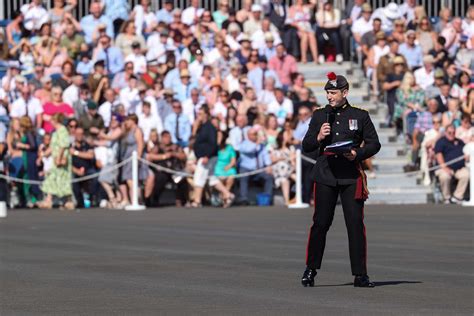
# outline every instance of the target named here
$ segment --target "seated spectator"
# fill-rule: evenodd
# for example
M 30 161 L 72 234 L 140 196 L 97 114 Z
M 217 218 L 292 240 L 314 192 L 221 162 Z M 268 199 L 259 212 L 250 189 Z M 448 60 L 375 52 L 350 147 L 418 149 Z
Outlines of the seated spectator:
M 111 46 L 111 38 L 107 35 L 103 35 L 99 40 L 99 44 L 97 48 L 96 55 L 95 59 L 104 61 L 105 69 L 109 75 L 114 75 L 118 73 L 123 70 L 124 66 L 124 61 L 123 55 L 118 46 Z M 127 64 L 128 60 L 125 63 Z
M 436 33 L 432 31 L 432 28 L 431 23 L 428 17 L 426 16 L 425 16 L 420 19 L 420 23 L 416 31 L 417 39 L 422 49 L 423 54 L 425 55 L 429 53 L 433 48 L 434 50 L 434 43 L 436 43 L 438 37 Z
M 286 97 L 282 89 L 278 88 L 275 91 L 275 101 L 269 104 L 267 108 L 267 113 L 272 113 L 278 118 L 278 122 L 281 127 L 286 119 L 291 119 L 293 115 L 293 104 L 290 99 Z
M 403 66 L 404 64 L 403 71 L 404 73 L 407 69 L 406 59 L 400 54 L 398 53 L 399 45 L 397 41 L 392 39 L 388 41 L 389 51 L 386 55 L 380 57 L 380 59 L 376 69 L 378 85 L 383 88 L 383 83 L 386 82 L 387 76 L 394 73 L 394 61 L 397 56 L 397 60 L 401 59 Z
M 390 36 L 399 43 L 404 43 L 405 41 L 405 35 L 407 30 L 406 29 L 405 20 L 401 19 L 397 19 L 394 23 L 394 29 Z
M 402 17 L 400 13 L 400 10 L 398 5 L 394 2 L 390 2 L 384 7 L 380 7 L 373 12 L 372 18 L 378 18 L 381 20 L 382 24 L 382 30 L 386 33 L 388 34 L 392 32 L 394 28 L 394 22 Z
M 456 128 L 456 132 L 455 134 L 456 138 L 460 139 L 466 144 L 467 144 L 471 141 L 472 137 L 474 134 L 474 127 L 472 127 L 472 123 L 471 120 L 470 115 L 466 114 L 463 114 L 462 117 L 460 126 Z
M 81 19 L 80 24 L 85 36 L 85 40 L 88 45 L 92 45 L 92 43 L 97 41 L 98 38 L 96 36 L 100 33 L 99 28 L 104 28 L 106 33 L 110 38 L 114 38 L 114 30 L 112 21 L 105 15 L 102 15 L 100 2 L 94 1 L 90 3 L 89 12 L 90 14 L 85 16 Z
M 436 161 L 435 158 L 434 147 L 437 140 L 442 136 L 441 125 L 441 120 L 440 115 L 434 115 L 432 122 L 432 128 L 428 130 L 424 133 L 424 137 L 421 144 L 420 153 L 420 169 L 423 173 L 422 174 L 423 180 L 423 184 L 427 186 L 431 184 L 431 177 L 429 169 L 434 163 Z
M 464 114 L 467 114 L 471 116 L 471 121 L 474 121 L 474 89 L 472 88 L 468 90 L 466 99 L 463 101 L 462 106 L 462 110 Z
M 418 67 L 422 66 L 423 54 L 421 47 L 415 43 L 416 37 L 416 32 L 412 30 L 406 31 L 406 41 L 400 45 L 399 49 L 399 53 L 404 56 L 407 61 L 408 66 L 412 71 L 417 69 Z
M 461 160 L 447 165 L 445 164 L 457 158 L 464 157 L 463 148 L 465 144 L 463 141 L 455 137 L 455 127 L 452 125 L 448 125 L 445 130 L 445 136 L 440 138 L 435 145 L 435 150 L 437 162 L 441 169 L 436 170 L 435 174 L 438 176 L 445 204 L 459 204 L 463 201 L 465 192 L 469 182 L 469 172 L 465 165 L 465 161 Z M 451 191 L 451 181 L 453 177 L 458 180 L 456 188 L 454 192 Z
M 218 134 L 218 142 L 219 146 L 217 155 L 217 159 L 215 167 L 214 174 L 217 177 L 219 177 L 223 184 L 229 192 L 232 192 L 233 185 L 235 180 L 234 176 L 237 174 L 237 155 L 232 145 L 228 144 L 228 133 L 219 131 Z
M 242 143 L 239 148 L 240 154 L 239 162 L 240 169 L 238 170 L 242 173 L 264 168 L 265 171 L 252 176 L 241 177 L 239 181 L 240 185 L 240 191 L 239 200 L 241 204 L 249 204 L 248 199 L 248 190 L 249 180 L 264 180 L 264 192 L 272 196 L 273 192 L 273 179 L 271 166 L 272 162 L 269 153 L 264 144 L 260 143 L 258 136 L 258 132 L 255 128 L 251 128 L 248 132 L 248 139 L 243 142 Z
M 332 0 L 324 3 L 316 14 L 316 18 L 318 26 L 317 33 L 319 52 L 319 63 L 322 64 L 325 62 L 326 56 L 325 49 L 327 48 L 328 44 L 334 46 L 336 51 L 336 62 L 341 64 L 343 60 L 342 51 L 342 44 L 341 39 L 339 33 L 339 29 L 341 21 L 341 14 L 339 9 L 335 8 Z
M 434 83 L 426 88 L 425 91 L 425 95 L 427 99 L 435 98 L 441 94 L 441 86 L 444 84 L 445 80 L 445 74 L 443 70 L 438 68 L 434 70 Z
M 213 12 L 212 15 L 214 21 L 217 25 L 220 30 L 222 28 L 222 24 L 228 17 L 229 8 L 229 4 L 228 0 L 219 0 L 218 3 L 218 7 L 219 9 Z M 198 7 L 198 0 L 191 0 L 191 7 Z M 194 15 L 195 17 L 195 21 L 202 13 L 203 9 L 194 9 L 201 13 L 201 14 L 198 13 Z M 187 23 L 189 26 L 197 22 L 193 21 L 193 23 Z M 183 20 L 184 18 L 184 10 L 183 12 Z
M 275 186 L 277 188 L 281 188 L 286 205 L 290 205 L 290 184 L 292 180 L 296 182 L 295 167 L 295 149 L 292 144 L 292 139 L 289 139 L 287 134 L 282 131 L 278 133 L 276 141 L 276 147 L 271 152 L 271 159 L 273 164 L 272 169 Z
M 460 46 L 456 54 L 455 60 L 455 64 L 462 70 L 460 71 L 468 72 L 466 73 L 473 75 L 472 62 L 474 59 L 474 52 L 472 48 L 474 45 L 469 45 L 471 48 L 468 47 L 468 40 L 469 40 L 468 36 L 462 35 L 460 39 Z M 473 34 L 470 39 L 474 38 L 474 30 Z M 474 9 L 470 11 L 474 11 Z
M 412 131 L 416 118 L 416 113 L 420 111 L 424 101 L 424 92 L 418 85 L 412 73 L 410 72 L 406 72 L 396 93 L 397 101 L 395 105 L 394 117 L 393 119 L 399 133 L 400 134 L 403 129 L 407 135 L 412 135 Z M 407 120 L 408 115 L 410 115 L 410 120 Z M 406 120 L 406 126 L 403 125 Z
M 277 146 L 277 139 L 278 135 L 281 130 L 281 129 L 278 125 L 278 121 L 276 116 L 271 113 L 266 116 L 266 118 L 264 128 L 264 134 L 266 139 L 266 143 L 267 149 L 271 151 L 271 150 Z
M 444 7 L 440 9 L 438 22 L 435 24 L 434 28 L 435 32 L 439 34 L 440 33 L 448 26 L 450 22 L 452 17 L 452 13 L 450 8 L 448 7 Z
M 279 44 L 276 48 L 276 55 L 270 59 L 268 64 L 268 68 L 275 71 L 277 74 L 279 79 L 285 90 L 290 86 L 291 82 L 291 74 L 297 71 L 297 65 L 296 61 L 294 57 L 286 53 L 285 45 Z
M 418 69 L 414 72 L 415 79 L 416 81 L 423 90 L 425 90 L 434 83 L 434 69 L 433 67 L 434 59 L 431 55 L 427 55 L 423 57 L 423 66 Z
M 458 99 L 450 98 L 448 101 L 447 111 L 443 113 L 442 118 L 442 127 L 447 128 L 447 126 L 452 125 L 456 128 L 460 126 L 461 125 L 461 121 L 462 113 L 459 106 L 459 101 Z
M 186 160 L 186 155 L 182 148 L 172 143 L 170 133 L 164 130 L 161 134 L 161 142 L 158 133 L 155 129 L 150 132 L 150 138 L 147 144 L 147 150 L 146 159 L 160 166 L 173 170 L 180 171 L 184 169 L 184 164 Z M 186 204 L 188 192 L 188 187 L 186 179 L 179 175 L 175 174 L 171 174 L 158 169 L 153 168 L 155 180 L 153 195 L 150 196 L 146 202 L 146 205 L 150 206 L 155 205 L 160 205 L 160 197 L 164 191 L 166 183 L 172 183 L 176 184 L 176 193 L 175 202 L 176 206 L 183 206 Z
M 131 16 L 134 20 L 134 24 L 138 26 L 136 32 L 138 34 L 144 34 L 146 35 L 152 32 L 152 31 L 156 26 L 158 22 L 155 13 L 151 9 L 151 5 L 150 0 L 141 0 L 139 4 L 135 5 L 132 12 Z
M 307 63 L 307 52 L 309 47 L 311 53 L 313 62 L 318 63 L 318 46 L 314 32 L 310 23 L 311 17 L 311 7 L 305 4 L 305 0 L 298 0 L 289 8 L 288 19 L 293 27 L 297 29 L 300 42 L 301 63 Z M 330 36 L 336 37 L 333 34 L 332 29 L 338 26 L 336 21 L 332 21 L 326 20 L 327 16 L 323 15 L 321 18 L 322 24 L 320 24 Z M 337 9 L 335 9 L 333 14 L 337 15 Z M 326 10 L 330 12 L 330 9 Z
M 363 62 L 365 59 L 369 54 L 370 48 L 375 45 L 376 41 L 376 34 L 380 32 L 382 30 L 381 27 L 381 21 L 379 18 L 376 18 L 372 19 L 372 30 L 365 33 L 361 38 L 361 50 L 362 54 L 361 57 Z M 365 67 L 367 67 L 366 63 L 364 63 Z
M 362 36 L 369 32 L 373 30 L 373 23 L 371 19 L 372 11 L 372 6 L 368 3 L 364 3 L 361 7 L 361 16 L 357 20 L 353 21 L 351 28 L 352 33 L 354 40 L 359 47 L 361 44 Z
M 164 3 L 163 7 L 156 13 L 157 18 L 157 22 L 163 22 L 167 24 L 171 23 L 173 19 L 172 14 L 172 12 L 174 8 L 174 1 L 172 0 L 165 0 Z
M 450 93 L 451 97 L 459 99 L 462 103 L 467 97 L 467 93 L 471 86 L 470 81 L 470 77 L 468 73 L 463 71 L 458 76 L 457 82 L 452 86 Z
M 444 37 L 440 36 L 439 35 L 436 42 L 434 42 L 434 48 L 428 52 L 428 53 L 434 57 L 435 65 L 436 68 L 445 68 L 445 64 L 447 63 L 449 59 L 449 55 L 445 48 L 444 47 L 446 41 Z
M 6 40 L 8 44 L 8 47 L 11 48 L 16 46 L 21 43 L 22 38 L 22 34 L 24 30 L 23 20 L 24 20 L 23 14 L 19 11 L 16 11 L 12 13 L 11 19 L 6 28 Z
M 462 21 L 460 17 L 456 17 L 441 31 L 440 35 L 446 39 L 445 49 L 448 51 L 449 55 L 454 56 L 456 52 L 460 45 L 460 41 L 463 30 L 462 29 Z
M 43 5 L 42 0 L 31 0 L 30 4 L 25 4 L 21 6 L 20 10 L 23 16 L 23 24 L 26 30 L 32 33 L 38 31 L 44 23 L 48 21 L 49 17 L 47 12 Z
M 379 63 L 381 57 L 387 55 L 390 50 L 388 45 L 386 45 L 386 38 L 384 32 L 380 32 L 376 34 L 376 44 L 370 48 L 369 53 L 367 57 L 367 77 L 371 80 L 372 84 L 372 90 L 373 95 L 378 95 L 379 89 L 377 79 L 377 66 Z
M 130 8 L 129 4 L 127 0 L 102 0 L 101 2 L 102 8 L 106 17 L 108 17 L 111 22 L 112 20 L 114 34 L 118 34 L 121 26 L 122 26 L 123 22 L 129 18 Z
M 133 50 L 132 43 L 138 43 L 141 48 L 146 47 L 146 43 L 144 38 L 139 32 L 137 35 L 135 24 L 131 19 L 123 24 L 121 33 L 117 37 L 115 43 L 115 47 L 119 48 L 125 59 Z
M 28 116 L 35 127 L 40 128 L 42 125 L 42 119 L 43 107 L 38 99 L 31 95 L 30 85 L 24 85 L 21 89 L 21 96 L 15 101 L 10 105 L 9 112 L 9 116 L 13 118 L 20 118 L 24 116 Z
M 131 48 L 132 46 L 132 51 L 126 56 L 125 61 L 126 62 L 132 62 L 134 67 L 134 74 L 138 76 L 142 75 L 142 74 L 146 73 L 147 65 L 146 57 L 143 55 L 141 47 L 139 42 L 133 42 Z
M 251 7 L 251 14 L 248 19 L 244 22 L 243 23 L 243 30 L 249 37 L 261 28 L 262 20 L 262 6 L 258 4 L 253 4 Z

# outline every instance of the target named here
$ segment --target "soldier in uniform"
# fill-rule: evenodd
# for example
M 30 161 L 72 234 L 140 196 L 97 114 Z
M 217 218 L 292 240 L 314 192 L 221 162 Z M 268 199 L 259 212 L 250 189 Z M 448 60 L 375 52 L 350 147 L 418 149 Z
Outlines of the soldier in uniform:
M 314 112 L 307 132 L 302 142 L 303 152 L 308 153 L 317 152 L 318 156 L 311 173 L 314 184 L 315 211 L 313 221 L 308 240 L 306 262 L 307 267 L 303 274 L 302 281 L 303 286 L 314 286 L 314 278 L 317 274 L 316 269 L 320 269 L 326 241 L 326 235 L 332 223 L 338 197 L 340 195 L 349 239 L 349 250 L 352 274 L 355 276 L 354 287 L 373 287 L 374 283 L 369 280 L 366 267 L 367 255 L 366 233 L 364 223 L 364 202 L 368 196 L 366 177 L 361 165 L 362 161 L 371 157 L 377 153 L 381 147 L 376 131 L 367 111 L 351 106 L 346 99 L 349 91 L 349 84 L 344 76 L 329 73 L 325 88 L 329 105 Z M 353 141 L 352 145 L 342 154 L 325 151 L 325 146 L 342 141 Z

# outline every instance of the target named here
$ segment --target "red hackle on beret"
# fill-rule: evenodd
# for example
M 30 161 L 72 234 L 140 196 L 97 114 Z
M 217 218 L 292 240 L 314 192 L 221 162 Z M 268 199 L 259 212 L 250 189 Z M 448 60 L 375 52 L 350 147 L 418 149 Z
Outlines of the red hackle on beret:
M 336 80 L 337 79 L 337 75 L 333 72 L 329 72 L 328 74 L 327 72 L 327 78 L 332 81 L 332 80 Z

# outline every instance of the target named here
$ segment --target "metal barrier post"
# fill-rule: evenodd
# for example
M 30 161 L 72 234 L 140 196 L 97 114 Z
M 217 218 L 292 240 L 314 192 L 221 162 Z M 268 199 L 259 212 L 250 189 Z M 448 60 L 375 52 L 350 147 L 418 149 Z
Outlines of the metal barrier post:
M 138 158 L 137 151 L 133 151 L 132 156 L 132 179 L 133 183 L 132 194 L 132 204 L 128 206 L 124 207 L 126 211 L 140 211 L 145 210 L 146 206 L 138 204 L 138 181 L 139 183 L 138 174 Z
M 307 204 L 302 202 L 302 164 L 301 149 L 297 149 L 296 152 L 296 201 L 294 204 L 290 204 L 288 207 L 292 209 L 303 208 L 307 208 L 310 206 Z
M 463 202 L 463 206 L 467 206 L 474 207 L 474 146 L 471 146 L 471 149 L 469 153 L 470 175 L 470 184 L 469 182 L 470 190 L 470 201 L 467 201 Z

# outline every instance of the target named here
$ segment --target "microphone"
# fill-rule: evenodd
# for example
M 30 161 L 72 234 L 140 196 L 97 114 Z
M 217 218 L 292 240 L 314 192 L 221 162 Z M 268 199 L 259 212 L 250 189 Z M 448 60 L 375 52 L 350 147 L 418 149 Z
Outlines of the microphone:
M 334 108 L 329 105 L 327 105 L 325 110 L 326 112 L 326 123 L 329 123 L 331 126 L 332 127 L 333 122 L 334 124 L 335 118 L 335 108 Z

